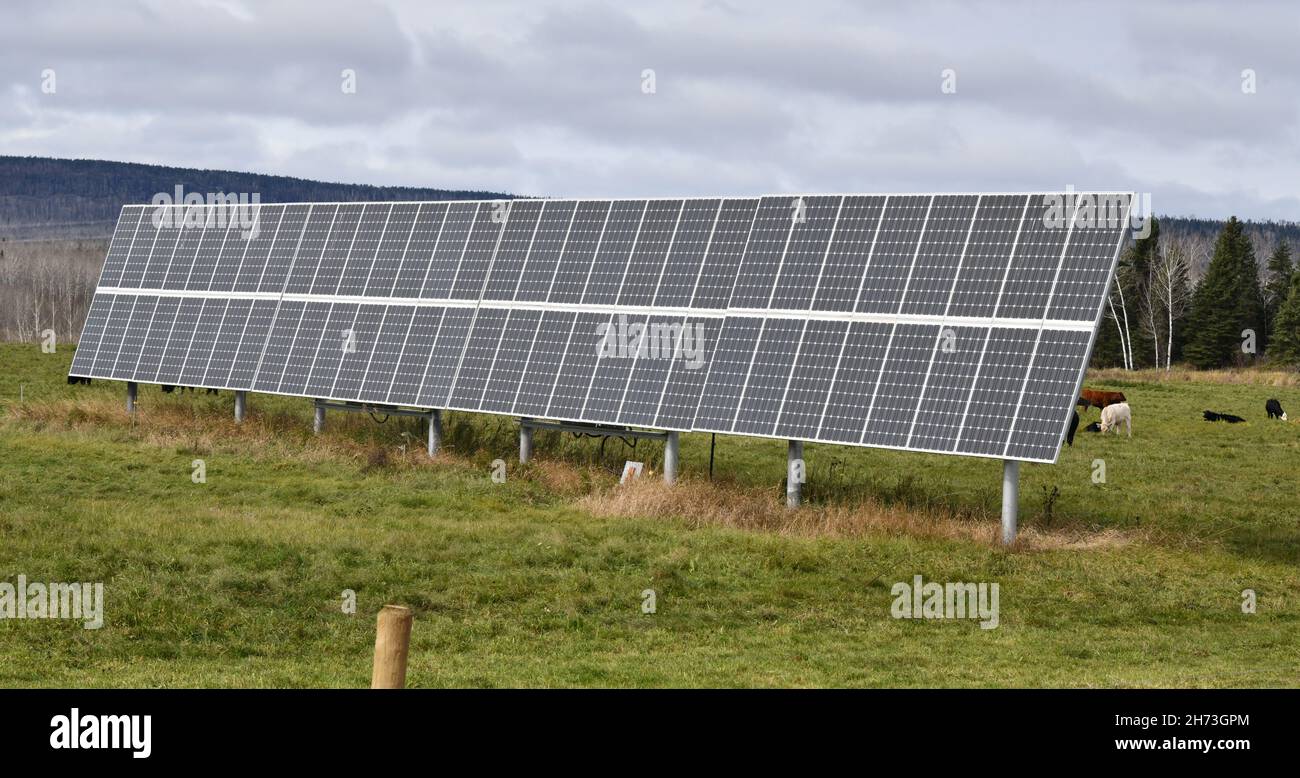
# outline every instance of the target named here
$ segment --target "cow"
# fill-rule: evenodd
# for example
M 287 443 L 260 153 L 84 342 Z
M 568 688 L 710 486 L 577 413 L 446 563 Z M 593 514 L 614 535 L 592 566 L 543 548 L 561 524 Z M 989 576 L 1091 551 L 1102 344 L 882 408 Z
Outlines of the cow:
M 1086 433 L 1087 432 L 1097 433 L 1101 431 L 1100 426 L 1100 422 L 1091 422 L 1085 429 Z
M 188 392 L 193 393 L 196 387 L 187 386 L 161 385 L 161 390 L 165 393 L 171 393 L 176 392 L 183 393 Z M 205 394 L 210 395 L 219 395 L 219 390 L 212 388 L 205 389 Z
M 91 383 L 91 379 L 87 377 L 77 376 L 67 376 L 67 383 L 70 385 L 88 385 Z
M 1229 423 L 1240 423 L 1246 421 L 1242 417 L 1230 414 L 1220 413 L 1208 410 L 1203 411 L 1203 419 L 1210 422 L 1221 421 Z
M 1118 434 L 1120 423 L 1126 424 L 1128 436 L 1132 437 L 1131 407 L 1125 402 L 1109 405 L 1101 410 L 1100 432 L 1104 433 L 1113 430 Z
M 1276 418 L 1284 421 L 1288 420 L 1286 412 L 1282 408 L 1279 401 L 1273 398 L 1266 401 L 1266 410 L 1268 418 L 1272 419 Z
M 1066 437 L 1066 443 L 1072 447 L 1074 437 L 1078 428 L 1080 421 L 1078 413 L 1076 411 L 1072 411 L 1072 415 Z
M 1076 404 L 1083 407 L 1085 411 L 1092 407 L 1103 409 L 1110 405 L 1127 402 L 1125 395 L 1121 392 L 1083 389 Z

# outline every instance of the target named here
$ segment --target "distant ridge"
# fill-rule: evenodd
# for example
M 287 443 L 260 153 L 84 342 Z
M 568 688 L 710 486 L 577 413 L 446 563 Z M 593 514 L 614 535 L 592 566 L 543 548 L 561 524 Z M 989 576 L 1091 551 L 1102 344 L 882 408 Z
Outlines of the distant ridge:
M 179 184 L 185 191 L 204 194 L 217 192 L 258 193 L 262 202 L 481 199 L 512 197 L 506 194 L 481 190 L 459 190 L 332 183 L 291 177 L 241 172 L 182 168 L 123 162 L 8 156 L 0 155 L 0 237 L 12 239 L 99 238 L 109 237 L 123 203 L 149 203 L 158 192 L 172 193 Z

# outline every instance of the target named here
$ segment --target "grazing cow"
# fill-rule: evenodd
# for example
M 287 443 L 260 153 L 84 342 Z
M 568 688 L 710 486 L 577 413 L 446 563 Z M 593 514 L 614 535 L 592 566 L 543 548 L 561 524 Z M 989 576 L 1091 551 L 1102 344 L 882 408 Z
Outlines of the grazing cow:
M 1085 411 L 1091 407 L 1102 409 L 1110 405 L 1126 402 L 1126 396 L 1121 392 L 1083 389 L 1076 404 L 1083 407 Z
M 1120 423 L 1126 424 L 1128 436 L 1132 437 L 1131 408 L 1125 401 L 1115 404 L 1109 405 L 1101 410 L 1100 432 L 1104 433 L 1113 430 L 1118 434 Z
M 1091 422 L 1085 429 L 1085 431 L 1090 432 L 1097 433 L 1101 431 L 1100 422 Z
M 1072 411 L 1072 416 L 1066 437 L 1066 441 L 1068 445 L 1072 446 L 1074 437 L 1077 431 L 1080 421 L 1078 413 L 1076 411 Z
M 1206 409 L 1203 414 L 1204 420 L 1212 422 L 1219 421 L 1223 421 L 1229 423 L 1240 423 L 1246 420 L 1239 416 L 1214 412 Z
M 1270 419 L 1277 418 L 1283 421 L 1287 421 L 1287 415 L 1277 399 L 1269 399 L 1266 403 L 1266 411 Z
M 91 379 L 87 377 L 73 376 L 67 376 L 67 383 L 70 385 L 88 385 L 91 383 Z

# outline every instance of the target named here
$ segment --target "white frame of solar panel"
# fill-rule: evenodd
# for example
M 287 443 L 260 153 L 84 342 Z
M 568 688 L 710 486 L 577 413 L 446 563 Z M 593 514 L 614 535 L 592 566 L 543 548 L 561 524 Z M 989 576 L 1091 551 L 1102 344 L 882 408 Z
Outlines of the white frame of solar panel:
M 989 342 L 996 329 L 1036 330 L 1034 352 L 1030 355 L 1020 391 L 1022 400 L 1033 369 L 1039 343 L 1044 332 L 1089 332 L 1082 365 L 1079 367 L 1074 384 L 1076 397 L 1099 325 L 1108 290 L 1124 242 L 1128 235 L 1127 225 L 1134 200 L 1132 193 L 923 193 L 923 194 L 862 194 L 816 195 L 816 194 L 782 194 L 744 197 L 645 198 L 644 200 L 581 199 L 582 200 L 521 199 L 513 201 L 483 200 L 483 201 L 403 201 L 382 203 L 278 203 L 261 206 L 264 209 L 276 209 L 276 231 L 267 243 L 265 256 L 260 258 L 261 266 L 257 281 L 253 283 L 254 290 L 262 285 L 276 249 L 276 239 L 283 217 L 295 208 L 306 208 L 305 214 L 302 215 L 301 228 L 280 285 L 280 291 L 235 291 L 240 282 L 244 261 L 247 259 L 251 240 L 243 248 L 239 265 L 230 279 L 228 290 L 186 290 L 186 289 L 146 288 L 141 286 L 97 286 L 96 300 L 100 295 L 129 295 L 137 298 L 157 297 L 151 317 L 156 315 L 161 298 L 208 300 L 249 300 L 249 313 L 241 327 L 241 339 L 247 335 L 255 301 L 273 301 L 271 319 L 267 324 L 257 361 L 247 386 L 231 385 L 229 377 L 216 388 L 250 389 L 257 384 L 260 369 L 275 332 L 280 310 L 285 302 L 301 302 L 304 305 L 298 315 L 293 339 L 289 341 L 286 364 L 277 383 L 277 389 L 284 384 L 284 376 L 303 321 L 312 302 L 329 304 L 323 313 L 322 326 L 328 326 L 335 305 L 357 305 L 356 313 L 353 315 L 353 328 L 360 319 L 362 306 L 378 306 L 378 315 L 374 335 L 376 346 L 392 307 L 413 307 L 401 349 L 396 353 L 400 362 L 420 308 L 442 308 L 439 318 L 439 328 L 430 344 L 431 352 L 440 332 L 447 310 L 473 308 L 455 372 L 452 375 L 442 405 L 401 403 L 412 407 L 448 407 L 460 379 L 460 370 L 481 308 L 497 309 L 505 311 L 488 373 L 484 377 L 484 387 L 478 394 L 480 407 L 486 401 L 489 381 L 494 371 L 512 311 L 516 310 L 538 310 L 538 331 L 546 312 L 573 312 L 573 322 L 569 339 L 571 341 L 582 313 L 608 315 L 612 318 L 620 314 L 642 318 L 648 323 L 651 316 L 680 318 L 683 325 L 694 319 L 718 320 L 723 323 L 730 318 L 751 317 L 761 319 L 753 350 L 758 351 L 762 333 L 768 320 L 795 319 L 805 322 L 799 332 L 799 341 L 793 354 L 790 372 L 787 378 L 770 434 L 761 432 L 735 432 L 731 434 L 786 439 L 786 436 L 775 433 L 784 415 L 784 406 L 794 377 L 794 368 L 800 356 L 811 320 L 846 322 L 834 373 L 825 391 L 822 423 L 837 382 L 843 353 L 856 322 L 872 322 L 890 325 L 890 343 L 901 325 L 937 325 L 935 346 L 929 353 L 929 366 L 917 394 L 905 445 L 888 445 L 879 443 L 864 443 L 870 431 L 871 412 L 876 404 L 874 394 L 859 442 L 835 440 L 817 436 L 799 439 L 963 456 L 1021 459 L 1025 461 L 1055 462 L 1069 413 L 1065 417 L 1051 458 L 1008 456 L 1017 418 L 1012 418 L 1002 454 L 974 453 L 956 450 L 970 413 L 970 408 Z M 717 202 L 706 242 L 698 261 L 690 301 L 695 301 L 712 252 L 712 243 L 729 202 L 752 202 L 754 210 L 749 233 L 752 238 L 754 226 L 766 200 L 787 200 L 796 208 L 810 198 L 839 198 L 816 274 L 816 282 L 807 299 L 807 308 L 771 308 L 730 307 L 727 308 L 699 308 L 690 306 L 627 305 L 618 303 L 639 246 L 639 235 L 653 203 L 678 202 L 672 233 L 660 257 L 655 289 L 648 298 L 652 304 L 656 299 L 672 256 L 676 237 L 690 202 Z M 1077 219 L 1071 218 L 1061 244 L 1061 254 L 1057 262 L 1041 318 L 966 317 L 949 315 L 970 240 L 978 221 L 980 205 L 986 197 L 1025 197 L 1024 211 L 1008 256 L 993 313 L 995 313 L 1016 259 L 1016 246 L 1035 197 L 1057 196 L 1063 198 L 1093 196 L 1105 202 L 1124 201 L 1117 241 L 1105 270 L 1107 286 L 1100 295 L 1091 321 L 1079 319 L 1049 319 L 1053 301 L 1070 246 L 1070 237 Z M 437 250 L 453 207 L 459 205 L 466 210 L 473 205 L 473 214 L 470 214 L 455 275 L 449 280 L 445 298 L 372 296 L 364 294 L 384 247 L 385 234 L 393 214 L 402 206 L 416 206 L 400 257 L 392 271 L 394 282 L 387 288 L 395 292 L 424 206 L 442 206 L 436 245 L 430 250 L 420 292 L 425 292 L 434 266 Z M 592 250 L 583 293 L 578 297 L 579 302 L 520 301 L 518 298 L 524 272 L 532 255 L 533 242 L 536 240 L 548 204 L 563 204 L 567 208 L 571 205 L 566 232 L 560 249 L 554 254 L 554 267 L 551 269 L 550 292 L 553 292 L 581 206 L 591 203 L 604 203 L 604 219 L 597 242 Z M 972 376 L 960 426 L 954 436 L 954 450 L 934 449 L 910 445 L 922 407 L 925 404 L 928 385 L 938 351 L 938 339 L 944 334 L 946 328 L 975 327 L 984 329 L 984 346 Z M 505 205 L 508 212 L 522 203 L 540 203 L 527 248 L 520 262 L 520 278 L 514 282 L 514 292 L 509 300 L 484 299 L 507 227 L 508 217 L 499 224 L 490 256 L 487 257 L 477 298 L 454 297 L 461 269 L 477 227 L 483 204 Z M 960 256 L 953 267 L 942 315 L 901 313 L 908 300 L 909 286 L 926 238 L 926 227 L 931 211 L 939 198 L 975 197 Z M 927 198 L 926 215 L 916 239 L 907 279 L 899 292 L 897 309 L 891 314 L 858 312 L 867 278 L 870 276 L 871 264 L 891 198 Z M 814 309 L 844 208 L 849 198 L 881 198 L 870 249 L 863 265 L 856 297 L 849 311 Z M 330 238 L 343 206 L 351 206 L 358 211 L 348 251 L 340 261 L 335 290 L 343 283 L 347 268 L 353 262 L 352 250 L 370 208 L 385 209 L 383 226 L 377 239 L 374 240 L 374 256 L 368 258 L 367 279 L 359 286 L 362 294 L 316 294 L 311 291 L 330 246 Z M 635 203 L 641 205 L 636 230 L 621 261 L 622 273 L 618 287 L 612 294 L 613 303 L 600 303 L 583 302 L 597 263 L 611 214 L 616 203 Z M 332 209 L 331 223 L 324 240 L 321 241 L 321 255 L 316 260 L 312 283 L 307 292 L 287 292 L 315 207 Z M 117 278 L 122 278 L 135 250 L 135 242 L 147 212 L 160 207 L 147 205 L 123 207 L 123 218 L 134 208 L 141 212 L 133 227 L 130 243 L 118 252 L 122 262 Z M 775 301 L 782 271 L 796 233 L 795 225 L 798 223 L 794 218 L 787 231 L 776 268 L 772 271 L 771 290 L 767 294 L 769 306 Z M 304 378 L 302 392 L 258 390 L 285 395 L 343 401 L 357 401 L 358 397 L 306 391 L 311 383 L 315 359 Z M 621 415 L 635 372 L 637 357 L 628 365 L 616 416 Z M 184 240 L 185 229 L 178 229 L 166 269 L 161 272 L 161 282 L 164 285 L 176 260 L 176 252 Z M 203 226 L 211 224 L 216 209 L 227 206 L 193 205 L 170 206 L 175 209 L 185 209 L 180 211 L 183 217 L 191 208 L 205 210 Z M 215 252 L 209 286 L 215 277 L 229 235 L 235 230 L 228 227 L 222 239 L 222 245 Z M 101 285 L 116 248 L 120 248 L 117 238 L 125 219 L 120 219 L 100 277 Z M 206 231 L 198 238 L 187 271 L 187 283 L 201 255 Z M 667 368 L 654 421 L 658 421 L 662 415 L 662 405 L 674 367 Z M 600 357 L 598 355 L 587 384 L 587 394 L 582 407 L 584 412 L 600 368 Z M 568 353 L 562 355 L 552 378 L 552 400 L 548 402 L 547 411 L 551 406 L 556 385 L 558 384 Z M 376 348 L 367 355 L 367 364 L 357 382 L 359 392 L 366 384 Z M 161 230 L 156 230 L 144 265 L 139 270 L 142 283 L 149 270 L 149 261 Z M 878 390 L 889 358 L 888 344 L 876 372 L 876 389 Z M 733 418 L 733 427 L 744 403 L 749 375 L 737 398 Z M 544 417 L 573 422 L 591 421 L 580 413 L 578 415 L 545 415 Z M 136 357 L 138 363 L 143 359 L 143 352 L 150 340 L 152 320 L 141 337 L 141 354 Z M 737 278 L 740 276 L 749 244 L 747 237 L 744 250 L 734 261 Z M 523 365 L 525 371 L 530 364 L 538 335 L 535 332 Z M 162 370 L 161 362 L 170 347 L 170 337 L 162 339 L 158 373 Z M 97 375 L 92 364 L 89 370 L 69 371 L 74 376 L 109 377 Z M 230 357 L 232 372 L 241 350 L 241 343 L 236 343 Z M 333 387 L 337 387 L 344 357 L 341 357 L 333 379 Z M 391 377 L 385 399 L 391 398 L 398 376 Z M 116 378 L 115 380 L 137 380 L 143 383 L 169 383 L 162 380 Z M 181 358 L 181 368 L 176 372 L 179 379 L 185 372 L 188 356 Z M 701 392 L 707 387 L 713 364 L 700 383 Z M 194 327 L 197 332 L 203 310 L 195 311 Z M 706 431 L 707 428 L 682 426 L 663 428 Z M 172 322 L 180 321 L 181 303 L 177 303 Z M 519 407 L 518 387 L 511 406 L 512 411 Z M 123 329 L 123 339 L 132 322 L 129 317 Z M 431 365 L 426 363 L 424 374 L 426 381 Z M 223 325 L 218 325 L 215 337 L 219 337 Z M 492 413 L 507 413 L 506 411 L 483 410 Z M 479 407 L 466 406 L 468 410 L 481 410 Z M 752 352 L 750 371 L 756 358 Z M 735 293 L 735 283 L 732 286 L 732 297 Z M 1077 203 L 1076 213 L 1083 203 Z M 365 402 L 383 402 L 373 399 Z M 321 346 L 317 346 L 317 358 Z M 191 347 L 195 336 L 191 336 Z M 636 426 L 654 426 L 654 425 L 636 425 Z

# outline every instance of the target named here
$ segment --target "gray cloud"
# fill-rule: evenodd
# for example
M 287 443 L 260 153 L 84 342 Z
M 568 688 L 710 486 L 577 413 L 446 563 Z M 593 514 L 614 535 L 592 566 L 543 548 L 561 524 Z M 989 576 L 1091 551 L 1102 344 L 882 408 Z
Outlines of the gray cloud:
M 339 181 L 491 189 L 537 194 L 614 196 L 802 191 L 1019 190 L 1073 186 L 1151 191 L 1158 212 L 1300 219 L 1294 182 L 1300 169 L 1300 53 L 1293 40 L 1300 11 L 1248 3 L 1061 4 L 1021 3 L 920 3 L 880 6 L 832 2 L 736 4 L 463 3 L 248 2 L 211 0 L 183 7 L 173 3 L 18 2 L 0 33 L 0 153 L 87 157 L 276 173 Z M 358 93 L 345 96 L 338 87 L 345 67 L 357 71 Z M 42 69 L 56 70 L 58 94 L 40 92 Z M 1255 70 L 1259 92 L 1243 95 L 1241 72 Z M 942 94 L 940 73 L 955 70 L 957 94 Z M 641 72 L 655 70 L 656 93 L 642 93 Z

